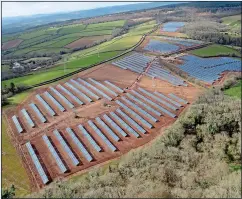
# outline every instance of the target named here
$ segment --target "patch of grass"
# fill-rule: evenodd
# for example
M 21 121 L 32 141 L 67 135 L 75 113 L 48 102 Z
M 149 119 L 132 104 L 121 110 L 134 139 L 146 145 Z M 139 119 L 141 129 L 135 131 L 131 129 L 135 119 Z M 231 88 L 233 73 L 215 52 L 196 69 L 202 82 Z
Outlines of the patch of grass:
M 2 85 L 4 86 L 5 85 L 9 86 L 11 82 L 17 84 L 32 85 L 56 78 L 68 73 L 72 72 L 78 69 L 107 59 L 116 56 L 116 55 L 121 53 L 122 52 L 117 52 L 113 51 L 115 52 L 105 52 L 97 54 L 93 54 L 89 56 L 84 57 L 80 59 L 72 60 L 70 62 L 66 63 L 66 70 L 64 73 L 64 65 L 62 64 L 53 68 L 37 72 L 32 75 L 24 76 L 25 77 L 20 77 L 4 81 L 2 81 Z
M 2 144 L 2 188 L 9 188 L 13 183 L 16 189 L 15 195 L 16 193 L 16 197 L 22 197 L 30 193 L 31 192 L 30 187 L 30 182 L 28 178 L 27 174 L 16 151 L 16 150 L 13 146 L 9 136 L 8 137 L 7 131 L 9 131 L 10 130 L 4 117 L 2 117 L 2 133 L 1 131 Z
M 1 65 L 1 71 L 3 72 L 7 72 L 11 71 L 9 65 Z
M 238 98 L 242 99 L 241 98 L 241 86 L 242 80 L 240 80 L 240 82 L 233 87 L 230 88 L 224 91 L 226 95 L 232 96 Z
M 213 45 L 210 45 L 206 47 L 190 51 L 188 52 L 197 56 L 203 57 L 216 56 L 217 56 L 221 54 L 231 54 L 233 53 L 237 55 L 237 56 L 241 56 L 239 52 L 231 48 L 224 46 L 216 44 L 211 44 Z
M 66 34 L 79 32 L 85 29 L 86 25 L 82 24 L 74 24 L 76 25 L 72 25 L 64 26 L 64 27 L 60 29 L 59 34 Z
M 241 15 L 232 15 L 234 16 L 224 17 L 222 18 L 222 22 L 225 24 L 230 26 L 241 25 Z
M 116 20 L 118 21 L 105 22 L 101 23 L 91 24 L 87 26 L 87 30 L 89 28 L 96 28 L 105 26 L 106 27 L 111 27 L 109 26 L 118 27 L 122 27 L 124 24 L 126 20 Z

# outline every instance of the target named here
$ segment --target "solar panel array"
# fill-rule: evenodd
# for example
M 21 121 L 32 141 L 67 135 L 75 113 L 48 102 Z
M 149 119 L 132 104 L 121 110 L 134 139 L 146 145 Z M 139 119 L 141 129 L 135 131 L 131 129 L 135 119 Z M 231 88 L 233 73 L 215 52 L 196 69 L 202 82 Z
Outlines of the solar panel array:
M 159 63 L 155 62 L 152 62 L 151 65 L 146 73 L 144 73 L 146 68 L 147 68 L 149 63 L 153 60 L 154 57 L 151 57 L 143 55 L 140 53 L 132 53 L 134 54 L 125 57 L 112 63 L 114 65 L 122 68 L 125 67 L 125 69 L 130 70 L 137 73 L 142 73 L 147 76 L 152 78 L 156 77 L 155 78 L 162 80 L 167 81 L 172 84 L 176 86 L 182 85 L 183 86 L 187 86 L 187 85 L 184 81 L 177 77 L 171 74 L 170 73 L 170 72 L 162 68 Z
M 68 155 L 72 161 L 72 162 L 76 167 L 79 163 L 79 161 L 75 156 L 65 141 L 58 131 L 59 130 L 54 130 L 54 133 L 61 145 L 64 149 L 65 151 Z
M 167 53 L 175 52 L 175 51 L 179 50 L 180 47 L 174 44 L 170 44 L 170 43 L 163 41 L 154 40 L 150 40 L 148 44 L 145 46 L 144 50 L 153 51 L 151 52 Z
M 52 103 L 56 105 L 61 112 L 65 111 L 65 108 L 53 97 L 50 93 L 46 91 L 44 94 L 48 99 L 52 101 Z
M 79 78 L 78 79 L 78 80 L 87 86 L 92 89 L 105 98 L 111 101 L 113 99 L 107 95 L 103 92 L 94 86 L 87 82 Z
M 68 170 L 67 169 L 62 161 L 60 157 L 51 143 L 49 139 L 46 135 L 43 135 L 42 137 L 48 148 L 55 160 L 61 172 L 64 173 Z
M 112 151 L 116 151 L 117 149 L 109 140 L 96 126 L 90 119 L 88 122 L 88 123 L 90 126 L 95 132 L 105 143 Z
M 144 119 L 131 109 L 122 103 L 118 100 L 116 100 L 116 103 L 120 105 L 128 114 L 133 116 L 134 118 L 142 123 L 142 125 L 146 127 L 151 129 L 153 126 L 153 125 L 148 122 Z
M 186 55 L 179 58 L 184 59 L 184 63 L 177 66 L 180 68 L 180 69 L 187 73 L 191 76 L 198 79 L 211 84 L 213 83 L 221 77 L 220 74 L 225 71 L 237 71 L 237 72 L 241 71 L 241 60 L 236 59 L 228 57 L 208 58 L 202 58 L 192 55 Z
M 74 95 L 68 90 L 62 86 L 60 85 L 58 85 L 57 88 L 60 88 L 64 93 L 68 95 L 76 102 L 81 105 L 84 104 L 81 100 Z
M 86 137 L 90 143 L 94 148 L 95 150 L 99 152 L 103 150 L 101 148 L 91 136 L 82 125 L 79 125 L 78 127 L 81 131 L 82 135 Z
M 33 103 L 31 103 L 30 106 L 37 115 L 41 122 L 44 123 L 47 121 L 46 119 L 35 104 Z
M 169 23 L 165 23 L 162 28 L 163 31 L 170 32 L 175 32 L 180 28 L 184 26 L 186 24 L 183 22 L 167 22 Z
M 12 116 L 12 119 L 18 132 L 18 133 L 22 133 L 23 131 L 23 129 L 20 124 L 16 116 L 14 116 L 16 115 Z
M 71 137 L 73 141 L 79 149 L 83 154 L 88 161 L 91 162 L 93 159 L 89 152 L 87 150 L 84 146 L 79 140 L 72 130 L 68 127 L 67 129 L 66 127 L 66 130 Z
M 137 91 L 133 90 L 125 94 L 115 101 L 120 107 L 113 110 L 108 113 L 104 113 L 92 120 L 89 120 L 83 124 L 77 124 L 78 129 L 75 133 L 70 127 L 66 127 L 65 132 L 69 135 L 61 134 L 59 130 L 55 129 L 52 136 L 55 136 L 55 140 L 59 142 L 56 146 L 60 147 L 69 158 L 66 160 L 61 157 L 51 140 L 45 135 L 41 136 L 47 146 L 61 173 L 65 173 L 69 170 L 72 171 L 72 168 L 68 169 L 65 165 L 66 161 L 70 161 L 73 166 L 80 166 L 80 168 L 88 162 L 95 161 L 102 157 L 110 157 L 102 153 L 107 152 L 109 153 L 117 151 L 121 149 L 119 144 L 123 142 L 125 143 L 129 142 L 129 139 L 135 139 L 149 135 L 148 132 L 152 133 L 152 129 L 156 127 L 158 121 L 163 121 L 159 118 L 164 114 L 172 117 L 176 117 L 175 112 L 178 108 L 182 107 L 182 103 L 186 105 L 187 101 L 171 93 L 169 97 L 157 91 L 154 92 L 138 87 Z M 79 159 L 76 154 L 76 149 L 82 154 Z M 44 184 L 48 182 L 48 178 L 45 179 L 41 177 Z M 171 111 L 166 110 L 163 106 L 166 105 Z M 31 106 L 38 108 L 33 102 Z M 42 176 L 41 171 L 38 171 L 40 176 Z M 115 87 L 109 86 L 114 89 L 118 91 Z M 84 160 L 81 165 L 82 156 Z M 75 148 L 71 148 L 73 144 Z M 37 167 L 42 168 L 38 164 Z
M 27 112 L 26 109 L 22 109 L 21 111 L 23 115 L 27 121 L 28 125 L 33 128 L 35 125 Z
M 64 103 L 68 105 L 70 108 L 74 108 L 74 105 L 65 97 L 54 88 L 52 87 L 49 88 L 52 90 L 63 102 L 64 100 Z
M 104 82 L 116 90 L 120 93 L 123 93 L 125 91 L 112 83 L 106 80 L 105 82 L 104 80 Z
M 50 181 L 49 180 L 41 164 L 40 163 L 40 162 L 31 144 L 29 143 L 31 142 L 28 142 L 25 144 L 27 148 L 31 158 L 40 176 L 43 183 L 46 184 Z
M 119 141 L 120 139 L 106 124 L 98 117 L 97 116 L 96 121 L 97 123 L 104 128 L 107 133 L 116 141 Z
M 37 94 L 36 97 L 45 108 L 50 115 L 52 116 L 56 115 L 56 114 L 52 108 L 50 106 L 41 96 Z

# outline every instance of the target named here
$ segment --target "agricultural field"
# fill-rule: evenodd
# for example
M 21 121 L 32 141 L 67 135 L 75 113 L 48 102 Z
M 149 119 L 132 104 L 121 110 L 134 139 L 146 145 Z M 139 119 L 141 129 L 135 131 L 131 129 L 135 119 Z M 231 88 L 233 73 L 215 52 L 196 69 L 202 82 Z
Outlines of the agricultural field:
M 232 87 L 228 89 L 227 89 L 224 91 L 226 95 L 228 95 L 234 97 L 242 99 L 241 98 L 241 88 L 242 80 L 240 80 L 239 83 Z
M 92 39 L 89 38 L 92 36 L 96 39 L 99 38 L 96 36 L 103 36 L 103 38 L 107 38 L 111 36 L 113 29 L 122 27 L 126 20 L 119 20 L 117 21 L 100 23 L 96 24 L 91 24 L 87 25 L 81 24 L 75 24 L 59 26 L 50 27 L 44 28 L 22 33 L 22 34 L 10 36 L 3 36 L 3 41 L 6 42 L 2 44 L 2 48 L 7 50 L 11 50 L 10 55 L 14 55 L 19 56 L 26 54 L 33 53 L 44 53 L 42 52 L 51 53 L 60 53 L 60 51 L 71 52 L 66 46 L 82 38 L 84 39 L 87 37 L 90 42 L 89 45 L 92 44 Z M 16 40 L 11 40 L 13 38 Z
M 237 56 L 241 57 L 241 55 L 238 51 L 228 47 L 221 45 L 215 44 L 211 44 L 213 45 L 210 45 L 206 47 L 190 51 L 189 52 L 189 53 L 202 57 L 208 57 L 212 56 L 211 57 L 220 55 L 233 54 L 237 55 Z
M 229 34 L 234 35 L 235 35 L 239 36 L 239 32 L 241 35 L 241 15 L 233 15 L 235 16 L 231 16 L 222 18 L 222 23 L 227 25 L 227 27 L 228 25 L 230 29 Z

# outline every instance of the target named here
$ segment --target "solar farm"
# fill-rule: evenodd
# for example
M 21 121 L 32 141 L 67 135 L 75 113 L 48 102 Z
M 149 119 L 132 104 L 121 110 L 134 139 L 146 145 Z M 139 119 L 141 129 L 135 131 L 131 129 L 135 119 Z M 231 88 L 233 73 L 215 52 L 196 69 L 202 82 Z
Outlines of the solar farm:
M 168 71 L 163 68 L 162 67 L 157 60 L 154 59 L 154 57 L 146 56 L 140 53 L 134 53 L 130 55 L 116 61 L 112 63 L 112 64 L 121 68 L 122 69 L 126 70 L 130 70 L 139 74 L 141 74 L 149 77 L 153 79 L 154 78 L 168 82 L 175 86 L 187 86 L 187 85 L 183 80 L 178 77 L 175 76 Z
M 165 24 L 164 24 L 162 28 L 162 31 L 169 32 L 175 32 L 180 28 L 186 24 L 183 22 L 169 22 Z
M 208 83 L 211 84 L 220 79 L 221 77 L 221 73 L 225 71 L 233 71 L 237 72 L 241 71 L 241 60 L 236 59 L 228 57 L 205 58 L 202 58 L 192 55 L 187 55 L 179 57 L 183 60 L 184 63 L 177 66 L 179 67 L 179 68 L 193 77 Z
M 67 177 L 93 166 L 122 155 L 132 149 L 142 145 L 148 142 L 160 133 L 161 129 L 174 122 L 179 115 L 189 103 L 193 101 L 199 90 L 163 69 L 153 57 L 143 55 L 139 53 L 134 53 L 125 57 L 124 61 L 117 61 L 111 65 L 105 64 L 96 69 L 92 69 L 59 84 L 39 89 L 15 110 L 11 110 L 8 115 L 8 119 L 12 130 L 23 152 L 23 160 L 27 169 L 31 175 L 31 180 L 36 187 L 42 187 L 58 179 Z M 144 70 L 148 73 L 142 77 L 141 81 L 133 85 L 137 78 Z M 151 85 L 155 77 L 158 80 L 157 85 L 155 90 Z M 127 61 L 132 59 L 132 63 L 129 68 L 122 64 Z M 114 65 L 117 62 L 121 64 L 121 66 Z M 149 67 L 147 71 L 144 67 Z

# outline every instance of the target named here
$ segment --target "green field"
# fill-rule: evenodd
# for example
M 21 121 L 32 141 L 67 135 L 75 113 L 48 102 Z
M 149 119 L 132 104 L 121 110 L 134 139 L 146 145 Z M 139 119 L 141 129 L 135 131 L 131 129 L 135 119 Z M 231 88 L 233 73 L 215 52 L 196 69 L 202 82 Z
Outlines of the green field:
M 233 15 L 235 16 L 231 16 L 222 18 L 222 22 L 227 25 L 234 27 L 238 26 L 237 27 L 241 26 L 241 15 Z
M 2 85 L 5 86 L 3 85 L 9 86 L 11 82 L 17 84 L 32 85 L 56 78 L 66 74 L 74 71 L 80 68 L 96 63 L 100 62 L 104 60 L 115 56 L 121 53 L 122 52 L 117 52 L 113 52 L 99 53 L 99 57 L 98 58 L 98 54 L 93 54 L 80 59 L 73 60 L 67 63 L 66 66 L 66 70 L 64 73 L 64 64 L 54 67 L 53 68 L 36 72 L 32 75 L 25 76 L 12 79 L 4 81 L 2 81 Z
M 225 89 L 225 94 L 230 95 L 228 96 L 233 96 L 241 99 L 241 88 L 242 80 L 240 80 L 240 82 L 236 85 L 235 86 L 230 88 L 226 90 Z
M 108 35 L 111 35 L 113 30 L 118 27 L 122 27 L 127 20 L 118 20 L 116 21 L 108 22 L 93 24 L 86 25 L 82 24 L 75 24 L 44 28 L 41 28 L 30 31 L 25 32 L 19 35 L 15 34 L 15 35 L 3 35 L 3 41 L 8 41 L 14 39 L 19 38 L 23 40 L 21 44 L 17 47 L 11 50 L 12 52 L 8 55 L 22 55 L 30 53 L 34 51 L 36 53 L 42 53 L 43 51 L 47 53 L 59 53 L 64 50 L 67 52 L 69 52 L 68 48 L 62 49 L 68 44 L 83 37 Z
M 213 45 L 210 45 L 206 47 L 190 51 L 188 52 L 197 56 L 203 57 L 203 56 L 207 57 L 212 56 L 217 56 L 223 54 L 230 54 L 234 53 L 238 56 L 241 56 L 239 52 L 231 48 L 224 46 L 216 44 L 211 44 Z

